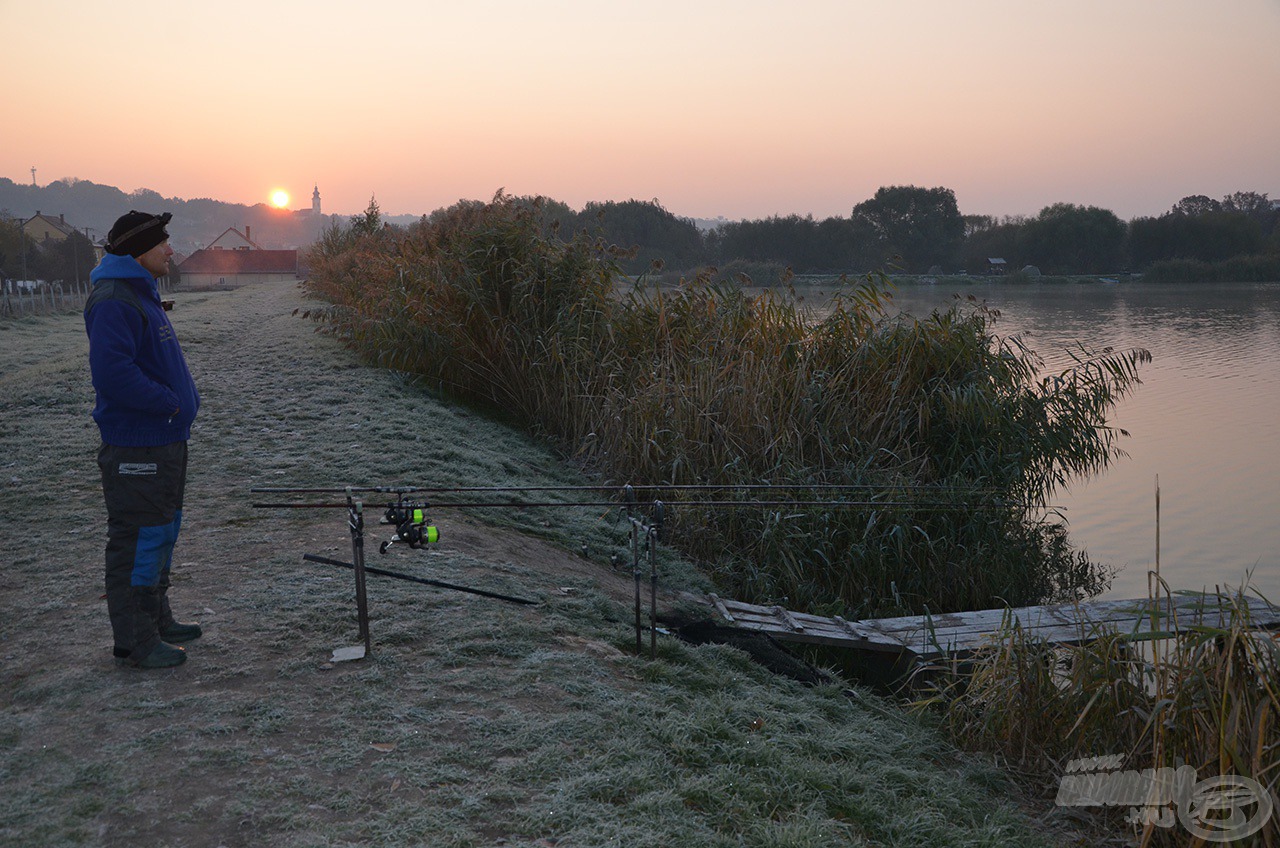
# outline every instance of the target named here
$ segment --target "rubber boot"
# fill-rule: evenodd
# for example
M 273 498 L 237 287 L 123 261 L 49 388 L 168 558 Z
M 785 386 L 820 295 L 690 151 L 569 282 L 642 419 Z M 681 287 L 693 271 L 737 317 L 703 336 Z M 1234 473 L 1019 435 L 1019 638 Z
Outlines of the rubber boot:
M 182 623 L 174 621 L 166 626 L 158 628 L 159 635 L 164 642 L 178 644 L 192 641 L 201 637 L 202 629 L 198 623 Z
M 202 634 L 202 629 L 198 623 L 181 623 L 176 621 L 172 613 L 167 594 L 170 583 L 168 568 L 162 570 L 157 588 L 158 604 L 158 614 L 156 622 L 157 630 L 160 637 L 164 642 L 176 644 L 188 642 L 199 638 Z
M 142 659 L 151 654 L 161 642 L 156 624 L 159 616 L 159 593 L 155 587 L 133 586 L 131 590 L 132 612 L 131 618 L 132 630 L 129 646 L 129 664 L 138 665 Z
M 183 648 L 173 646 L 161 641 L 142 659 L 134 661 L 131 657 L 127 664 L 133 667 L 144 669 L 152 669 L 176 667 L 186 661 L 187 655 Z
M 156 588 L 130 586 L 128 572 L 117 571 L 107 574 L 106 590 L 108 611 L 112 627 L 114 644 L 113 653 L 116 659 L 130 665 L 136 665 L 137 660 L 148 655 L 161 641 L 156 623 L 159 616 L 159 600 Z

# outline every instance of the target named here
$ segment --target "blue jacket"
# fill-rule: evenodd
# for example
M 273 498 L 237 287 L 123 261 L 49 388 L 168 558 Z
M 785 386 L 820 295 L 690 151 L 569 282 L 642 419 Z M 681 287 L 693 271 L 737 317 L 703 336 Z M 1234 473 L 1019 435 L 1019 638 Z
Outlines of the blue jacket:
M 90 276 L 96 293 L 102 286 L 127 285 L 136 297 L 92 298 L 83 316 L 89 340 L 89 362 L 97 400 L 92 414 L 105 443 L 120 446 L 154 446 L 189 440 L 191 425 L 198 411 L 200 399 L 173 328 L 161 304 L 155 278 L 132 257 L 106 254 Z

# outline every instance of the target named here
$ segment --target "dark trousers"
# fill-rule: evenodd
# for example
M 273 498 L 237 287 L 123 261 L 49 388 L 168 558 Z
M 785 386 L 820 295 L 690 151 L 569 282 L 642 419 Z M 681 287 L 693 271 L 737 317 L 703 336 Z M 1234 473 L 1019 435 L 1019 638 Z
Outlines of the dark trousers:
M 187 442 L 151 447 L 125 447 L 103 444 L 98 455 L 108 516 L 108 540 L 105 557 L 105 587 L 116 657 L 144 658 L 159 644 L 158 630 L 174 622 L 167 597 L 173 549 L 180 530 L 187 464 Z

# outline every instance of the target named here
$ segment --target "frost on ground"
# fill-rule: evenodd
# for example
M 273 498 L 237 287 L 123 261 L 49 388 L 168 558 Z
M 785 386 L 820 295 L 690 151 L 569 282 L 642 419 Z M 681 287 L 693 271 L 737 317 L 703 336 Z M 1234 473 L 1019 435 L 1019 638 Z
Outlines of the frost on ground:
M 1033 844 L 1039 842 L 999 772 L 957 754 L 932 731 L 882 706 L 872 710 L 833 687 L 811 689 L 772 677 L 734 649 L 663 642 L 657 663 L 630 656 L 629 577 L 610 568 L 609 553 L 625 554 L 625 528 L 592 510 L 552 509 L 433 515 L 442 541 L 429 551 L 375 552 L 387 529 L 370 525 L 369 555 L 379 566 L 543 601 L 530 608 L 406 583 L 369 578 L 374 655 L 360 662 L 330 664 L 332 650 L 357 641 L 350 572 L 301 561 L 305 552 L 346 559 L 351 544 L 343 510 L 254 510 L 254 486 L 429 485 L 565 485 L 586 482 L 540 445 L 478 414 L 437 401 L 401 377 L 364 366 L 294 313 L 304 303 L 295 285 L 280 283 L 226 292 L 178 292 L 172 317 L 204 399 L 191 442 L 191 469 L 171 595 L 182 618 L 201 621 L 205 633 L 178 669 L 144 673 L 115 668 L 101 588 L 105 514 L 98 486 L 85 339 L 78 314 L 0 321 L 0 661 L 0 843 L 7 845 L 327 846 L 348 845 L 664 845 Z M 667 556 L 664 582 L 698 586 L 689 567 Z

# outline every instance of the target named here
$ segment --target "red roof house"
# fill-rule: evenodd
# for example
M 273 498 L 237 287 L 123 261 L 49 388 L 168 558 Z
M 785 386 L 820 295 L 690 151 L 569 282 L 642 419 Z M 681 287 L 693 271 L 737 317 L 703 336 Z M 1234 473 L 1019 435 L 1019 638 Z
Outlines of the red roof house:
M 187 288 L 216 288 L 235 287 L 257 283 L 297 279 L 298 267 L 298 250 L 224 249 L 205 248 L 196 251 L 178 265 L 182 287 Z

